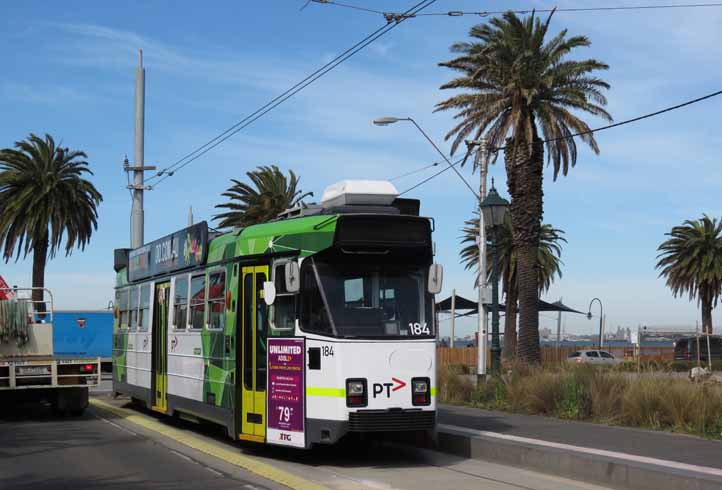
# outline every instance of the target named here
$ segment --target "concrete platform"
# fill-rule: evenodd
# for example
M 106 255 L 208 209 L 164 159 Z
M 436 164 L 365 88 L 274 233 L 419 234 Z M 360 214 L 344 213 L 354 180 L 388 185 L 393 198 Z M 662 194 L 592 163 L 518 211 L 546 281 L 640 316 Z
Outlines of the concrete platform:
M 560 420 L 540 417 L 492 412 L 466 407 L 442 406 L 439 413 L 438 449 L 459 456 L 496 462 L 544 472 L 551 474 L 626 490 L 722 490 L 722 443 L 688 436 L 651 431 Z

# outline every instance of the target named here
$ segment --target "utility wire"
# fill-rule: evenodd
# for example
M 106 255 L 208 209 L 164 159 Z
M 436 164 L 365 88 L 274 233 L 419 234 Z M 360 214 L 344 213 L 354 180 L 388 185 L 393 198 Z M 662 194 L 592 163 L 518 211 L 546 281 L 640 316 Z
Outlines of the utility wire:
M 559 8 L 553 9 L 549 8 L 543 9 L 515 9 L 492 11 L 463 11 L 457 10 L 441 12 L 413 13 L 409 14 L 389 12 L 385 12 L 331 0 L 308 0 L 307 4 L 312 3 L 332 5 L 354 10 L 381 15 L 389 22 L 397 22 L 407 18 L 441 16 L 453 17 L 472 16 L 478 16 L 485 17 L 491 15 L 499 15 L 510 11 L 519 14 L 527 14 L 533 12 L 544 13 L 553 12 L 579 12 L 612 11 L 655 10 L 666 9 L 701 8 L 722 7 L 722 3 L 669 4 L 649 5 L 616 6 L 606 7 L 581 7 Z
M 148 180 L 150 182 L 155 178 L 161 177 L 154 185 L 155 187 L 172 175 L 168 172 L 176 172 L 199 158 L 290 98 L 372 43 L 398 26 L 402 19 L 395 23 L 388 23 L 373 32 L 297 83 L 290 88 L 203 145 L 183 157 Z M 413 6 L 404 13 L 405 15 L 419 12 L 436 2 L 436 0 L 423 0 Z
M 653 117 L 697 103 L 717 96 L 722 95 L 722 89 L 715 92 L 654 112 L 616 123 L 596 128 L 566 136 L 544 140 L 543 143 L 551 142 L 566 139 L 572 138 L 605 130 L 621 126 L 635 122 Z M 436 177 L 452 167 L 447 167 L 423 180 L 410 188 L 402 192 L 400 195 L 406 194 Z M 507 146 L 490 149 L 493 153 L 501 150 L 505 150 Z M 463 157 L 452 164 L 455 166 L 467 157 Z
M 576 137 L 594 133 L 605 130 L 621 126 L 649 118 L 653 117 L 682 108 L 720 95 L 722 94 L 722 90 L 720 90 L 715 92 L 681 103 L 677 105 L 665 108 L 658 111 L 608 125 L 565 136 L 543 140 L 543 143 L 552 142 Z M 506 150 L 507 146 L 493 149 L 492 151 Z
M 397 176 L 392 178 L 388 179 L 389 181 L 393 181 L 401 179 L 406 177 L 423 171 L 430 168 L 440 165 L 441 162 L 434 162 L 433 164 L 427 165 Z
M 400 193 L 399 196 L 406 194 L 438 176 L 447 171 L 451 169 L 463 161 L 464 161 L 465 157 L 463 157 L 453 162 L 450 165 L 435 173 L 409 188 Z

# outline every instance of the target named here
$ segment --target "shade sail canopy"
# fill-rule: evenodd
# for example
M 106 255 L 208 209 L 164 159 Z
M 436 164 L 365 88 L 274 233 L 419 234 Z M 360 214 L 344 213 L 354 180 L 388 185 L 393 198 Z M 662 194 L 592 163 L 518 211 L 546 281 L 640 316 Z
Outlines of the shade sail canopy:
M 586 314 L 586 313 L 576 310 L 558 301 L 551 303 L 544 301 L 540 299 L 538 307 L 539 311 L 566 312 L 580 314 Z M 455 297 L 455 310 L 459 311 L 470 310 L 478 310 L 478 302 L 473 301 L 458 295 Z M 436 312 L 451 312 L 451 297 L 449 297 L 436 304 Z M 501 302 L 499 306 L 500 311 L 505 311 L 505 305 Z M 472 312 L 468 314 L 474 314 Z M 487 304 L 487 309 L 489 305 Z

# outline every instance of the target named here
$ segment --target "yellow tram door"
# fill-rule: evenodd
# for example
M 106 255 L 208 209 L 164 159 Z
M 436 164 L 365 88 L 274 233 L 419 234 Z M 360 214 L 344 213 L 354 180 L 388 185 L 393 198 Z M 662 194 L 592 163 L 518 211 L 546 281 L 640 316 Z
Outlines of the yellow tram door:
M 160 284 L 156 284 L 155 288 L 154 311 L 153 315 L 152 336 L 153 390 L 153 400 L 152 409 L 164 413 L 167 411 L 167 331 L 170 293 L 170 283 L 166 282 Z
M 241 298 L 239 302 L 240 312 L 237 316 L 240 325 L 241 349 L 240 361 L 241 403 L 241 415 L 242 419 L 240 439 L 261 442 L 265 442 L 266 406 L 267 363 L 266 345 L 268 326 L 268 308 L 263 297 L 263 285 L 268 276 L 268 266 L 251 266 L 242 268 L 240 294 Z

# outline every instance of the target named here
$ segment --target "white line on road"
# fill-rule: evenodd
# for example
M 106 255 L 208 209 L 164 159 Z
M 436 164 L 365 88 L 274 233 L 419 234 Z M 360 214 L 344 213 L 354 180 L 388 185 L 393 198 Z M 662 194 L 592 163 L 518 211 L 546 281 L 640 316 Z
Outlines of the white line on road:
M 483 431 L 456 426 L 451 425 L 439 424 L 437 428 L 450 430 L 456 432 L 461 432 L 471 436 L 481 436 L 546 447 L 572 451 L 582 453 L 615 458 L 634 462 L 674 468 L 676 469 L 712 475 L 722 477 L 722 470 L 715 468 L 707 467 L 648 457 L 635 455 L 613 451 L 577 446 L 530 438 L 487 431 Z
M 134 436 L 138 436 L 138 434 L 130 430 L 107 419 L 96 414 L 93 414 L 96 418 L 120 430 L 130 434 Z
M 173 454 L 191 463 L 196 464 L 198 463 L 195 460 L 190 457 L 175 450 L 170 449 L 169 451 Z

